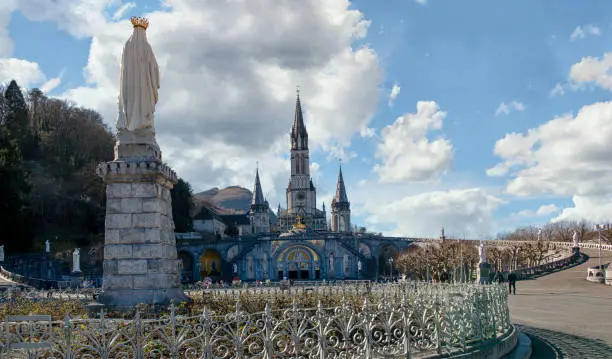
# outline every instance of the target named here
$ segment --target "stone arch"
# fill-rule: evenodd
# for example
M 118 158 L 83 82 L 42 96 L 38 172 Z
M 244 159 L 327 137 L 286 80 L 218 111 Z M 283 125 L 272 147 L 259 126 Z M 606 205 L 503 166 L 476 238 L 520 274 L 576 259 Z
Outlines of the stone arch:
M 199 264 L 200 278 L 210 277 L 213 280 L 218 280 L 222 275 L 222 261 L 220 253 L 214 249 L 206 249 L 202 254 L 199 259 Z
M 314 280 L 321 279 L 322 267 L 321 258 L 317 251 L 309 246 L 302 244 L 294 244 L 286 247 L 279 252 L 276 260 L 279 280 L 286 278 L 293 280 Z
M 192 254 L 187 251 L 182 250 L 178 252 L 179 263 L 180 269 L 180 277 L 182 283 L 189 283 L 194 281 L 194 262 Z
M 390 271 L 397 272 L 395 262 L 397 258 L 399 253 L 399 249 L 393 244 L 389 243 L 384 243 L 379 246 L 377 259 L 378 265 L 378 276 L 389 276 L 393 273 Z M 388 263 L 390 258 L 393 258 L 393 264 Z
M 232 262 L 233 259 L 239 254 L 240 250 L 240 246 L 236 244 L 236 245 L 231 246 L 227 251 L 226 257 L 228 262 Z
M 360 243 L 359 244 L 359 252 L 363 257 L 367 259 L 372 257 L 371 249 L 370 246 L 362 242 Z

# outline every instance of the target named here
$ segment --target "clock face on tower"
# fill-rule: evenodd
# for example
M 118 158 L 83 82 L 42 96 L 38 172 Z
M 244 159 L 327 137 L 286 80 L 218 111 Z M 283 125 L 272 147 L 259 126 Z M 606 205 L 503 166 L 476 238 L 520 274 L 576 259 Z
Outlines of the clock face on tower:
M 297 193 L 297 200 L 302 201 L 304 201 L 306 197 L 305 193 L 301 191 Z

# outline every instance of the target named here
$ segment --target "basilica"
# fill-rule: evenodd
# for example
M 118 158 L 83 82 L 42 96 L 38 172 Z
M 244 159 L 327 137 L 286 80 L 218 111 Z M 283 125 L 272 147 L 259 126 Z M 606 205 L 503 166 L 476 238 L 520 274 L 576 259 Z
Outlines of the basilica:
M 183 283 L 207 279 L 228 281 L 238 279 L 242 281 L 276 281 L 286 279 L 302 281 L 317 280 L 343 280 L 376 279 L 393 274 L 393 260 L 400 251 L 410 246 L 413 241 L 408 238 L 386 237 L 379 234 L 369 233 L 351 226 L 351 211 L 341 167 L 339 169 L 335 195 L 330 203 L 329 224 L 325 204 L 317 205 L 317 192 L 310 174 L 310 154 L 308 144 L 308 134 L 304 121 L 300 97 L 298 92 L 295 108 L 292 130 L 290 134 L 291 171 L 286 191 L 286 209 L 279 205 L 273 222 L 268 201 L 264 198 L 261 180 L 257 169 L 249 212 L 244 214 L 218 215 L 209 211 L 206 215 L 194 218 L 194 226 L 217 234 L 217 240 L 206 239 L 196 233 L 175 233 Z M 220 235 L 224 230 L 215 230 L 230 225 L 236 227 L 235 235 Z
M 298 91 L 293 125 L 290 137 L 291 149 L 291 172 L 286 192 L 286 209 L 281 208 L 280 203 L 277 210 L 277 221 L 275 225 L 270 222 L 269 205 L 264 198 L 258 171 L 256 173 L 252 201 L 249 216 L 251 227 L 251 233 L 266 233 L 271 231 L 286 232 L 291 230 L 298 222 L 315 231 L 347 232 L 351 230 L 350 211 L 350 203 L 347 196 L 341 168 L 339 170 L 336 193 L 331 204 L 331 222 L 328 227 L 325 204 L 321 204 L 321 209 L 317 208 L 317 193 L 310 174 L 310 157 L 308 145 L 308 133 L 305 127 L 300 99 Z

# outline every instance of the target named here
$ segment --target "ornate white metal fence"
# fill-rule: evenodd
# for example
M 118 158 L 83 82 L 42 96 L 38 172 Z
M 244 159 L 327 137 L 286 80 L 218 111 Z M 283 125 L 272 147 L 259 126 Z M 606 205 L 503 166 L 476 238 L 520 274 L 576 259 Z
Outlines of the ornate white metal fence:
M 72 319 L 67 317 L 62 321 L 29 321 L 27 317 L 11 318 L 3 323 L 0 332 L 0 358 L 32 355 L 42 358 L 136 358 L 200 358 L 204 359 L 247 358 L 344 358 L 348 359 L 394 357 L 410 358 L 414 355 L 462 351 L 497 340 L 511 331 L 506 288 L 498 285 L 485 286 L 462 284 L 458 285 L 423 285 L 413 288 L 396 286 L 395 294 L 383 297 L 379 303 L 370 303 L 366 296 L 362 306 L 352 306 L 342 298 L 339 306 L 325 308 L 320 304 L 314 308 L 299 308 L 295 301 L 291 308 L 273 310 L 268 302 L 263 312 L 247 313 L 237 303 L 234 312 L 219 316 L 204 309 L 198 316 L 180 316 L 175 307 L 170 307 L 169 313 L 155 320 L 144 319 L 137 313 L 135 318 L 130 320 L 108 319 L 102 314 L 99 319 Z M 14 350 L 10 348 L 28 348 L 28 343 L 37 343 L 28 354 L 27 349 Z

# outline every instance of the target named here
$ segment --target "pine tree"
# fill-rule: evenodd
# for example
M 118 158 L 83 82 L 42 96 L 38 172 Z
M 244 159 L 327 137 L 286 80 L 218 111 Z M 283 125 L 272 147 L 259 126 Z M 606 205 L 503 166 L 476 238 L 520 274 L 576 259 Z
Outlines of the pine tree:
M 193 227 L 191 215 L 191 211 L 193 210 L 193 201 L 192 199 L 193 195 L 191 185 L 182 179 L 179 179 L 177 183 L 171 191 L 172 203 L 172 211 L 175 227 L 175 231 L 181 233 L 193 231 Z
M 4 93 L 4 97 L 6 101 L 7 110 L 5 122 L 10 132 L 12 137 L 18 141 L 21 152 L 24 159 L 29 160 L 34 156 L 36 149 L 36 142 L 30 122 L 27 105 L 21 89 L 14 79 L 12 80 Z
M 0 125 L 0 193 L 2 193 L 2 201 L 0 201 L 0 244 L 5 244 L 8 251 L 24 251 L 28 249 L 30 243 L 27 223 L 27 208 L 24 197 L 28 190 L 26 179 L 27 174 L 22 165 L 22 158 L 18 140 L 14 137 L 9 129 L 7 125 Z

